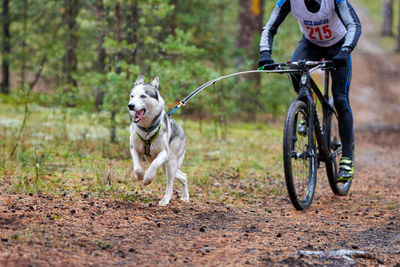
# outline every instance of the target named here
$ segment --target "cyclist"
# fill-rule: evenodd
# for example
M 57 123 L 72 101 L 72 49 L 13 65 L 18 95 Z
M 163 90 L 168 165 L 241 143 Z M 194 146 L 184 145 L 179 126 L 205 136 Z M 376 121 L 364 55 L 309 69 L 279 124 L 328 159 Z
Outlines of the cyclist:
M 339 133 L 342 144 L 342 157 L 340 161 L 340 166 L 338 178 L 338 182 L 346 182 L 352 179 L 354 170 L 353 157 L 353 144 L 354 140 L 352 111 L 349 104 L 349 93 L 351 78 L 351 59 L 350 54 L 356 46 L 361 33 L 361 24 L 353 8 L 350 4 L 348 0 L 279 0 L 276 5 L 271 15 L 262 32 L 260 44 L 260 57 L 258 63 L 259 67 L 275 62 L 271 57 L 273 40 L 274 36 L 277 32 L 278 28 L 290 12 L 298 21 L 301 31 L 303 35 L 291 58 L 292 61 L 302 60 L 333 60 L 336 66 L 335 70 L 331 71 L 332 79 L 332 91 L 335 107 L 338 113 L 339 125 Z M 298 92 L 298 75 L 292 75 L 292 82 Z M 301 132 L 301 124 L 297 130 Z

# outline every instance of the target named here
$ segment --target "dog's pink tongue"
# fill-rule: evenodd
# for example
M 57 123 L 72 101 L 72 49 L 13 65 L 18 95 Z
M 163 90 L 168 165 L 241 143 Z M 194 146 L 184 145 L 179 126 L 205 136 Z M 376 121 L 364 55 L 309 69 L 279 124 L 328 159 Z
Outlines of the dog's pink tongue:
M 136 112 L 136 117 L 140 120 L 142 120 L 144 116 L 144 110 L 141 110 Z

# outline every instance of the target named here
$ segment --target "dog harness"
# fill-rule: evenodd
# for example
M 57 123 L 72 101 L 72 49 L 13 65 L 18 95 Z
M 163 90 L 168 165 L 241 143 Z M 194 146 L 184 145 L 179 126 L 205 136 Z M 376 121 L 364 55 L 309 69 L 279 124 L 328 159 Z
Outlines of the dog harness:
M 161 131 L 162 126 L 161 119 L 154 125 L 150 129 L 154 130 L 158 125 L 159 127 L 157 131 L 156 131 L 154 135 L 153 135 L 148 139 L 143 138 L 137 131 L 136 133 L 137 135 L 142 142 L 144 146 L 145 150 L 144 153 L 145 155 L 150 157 L 151 156 L 150 151 L 151 145 L 158 136 Z M 142 127 L 138 127 L 141 128 L 142 130 Z M 147 131 L 145 132 L 150 132 L 148 131 Z M 143 129 L 145 129 L 144 127 Z
M 147 132 L 147 133 L 152 131 L 157 128 L 160 124 L 161 120 L 161 117 L 154 125 L 149 128 L 145 128 L 140 126 L 141 125 L 136 125 L 137 127 L 143 131 Z

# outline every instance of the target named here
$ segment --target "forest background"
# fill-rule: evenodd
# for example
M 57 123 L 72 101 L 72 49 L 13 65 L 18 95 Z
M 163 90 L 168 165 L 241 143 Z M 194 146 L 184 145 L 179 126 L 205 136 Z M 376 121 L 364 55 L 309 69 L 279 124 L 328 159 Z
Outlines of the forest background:
M 12 97 L 5 99 L 18 103 L 26 101 L 48 106 L 77 107 L 94 112 L 103 111 L 110 113 L 109 128 L 115 128 L 117 115 L 124 112 L 128 92 L 137 76 L 144 73 L 148 80 L 155 76 L 160 76 L 162 93 L 169 109 L 191 91 L 207 81 L 224 74 L 256 68 L 259 52 L 259 41 L 262 28 L 275 5 L 275 1 L 255 0 L 225 1 L 186 1 L 90 0 L 41 1 L 23 0 L 16 1 L 2 0 L 2 32 L 2 54 L 1 92 Z M 269 119 L 283 114 L 294 95 L 285 77 L 253 75 L 225 81 L 202 95 L 185 108 L 185 114 L 197 119 L 207 118 L 222 121 L 237 118 L 256 120 L 257 115 L 264 114 L 263 119 Z M 293 18 L 289 16 L 280 29 L 275 41 L 273 56 L 278 61 L 287 61 L 301 36 Z M 361 5 L 369 6 L 374 12 L 373 17 L 379 21 L 381 1 L 362 1 Z M 384 21 L 383 35 L 393 36 L 395 25 Z M 383 1 L 383 7 L 390 10 L 397 7 L 393 1 Z M 393 20 L 398 11 L 383 14 L 383 18 Z M 115 141 L 115 134 L 112 130 L 111 140 Z

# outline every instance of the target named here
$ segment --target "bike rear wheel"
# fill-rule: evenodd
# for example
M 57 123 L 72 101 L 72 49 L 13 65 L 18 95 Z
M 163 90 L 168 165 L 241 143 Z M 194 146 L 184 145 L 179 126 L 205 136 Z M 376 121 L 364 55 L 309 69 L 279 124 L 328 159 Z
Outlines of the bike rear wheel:
M 327 141 L 331 155 L 330 160 L 326 162 L 326 170 L 330 186 L 334 194 L 341 196 L 346 196 L 351 186 L 352 181 L 351 180 L 345 183 L 338 183 L 337 181 L 339 170 L 339 166 L 340 158 L 342 154 L 342 145 L 340 140 L 339 131 L 339 124 L 337 116 L 335 113 L 328 111 L 326 125 L 326 129 L 325 129 Z M 333 105 L 333 98 L 331 98 L 329 103 Z
M 284 128 L 283 149 L 283 153 L 284 169 L 287 189 L 291 201 L 294 207 L 299 210 L 303 210 L 309 207 L 313 198 L 315 189 L 317 173 L 317 158 L 315 138 L 315 133 L 313 129 L 310 130 L 308 126 L 310 117 L 307 105 L 301 101 L 294 101 L 291 105 L 287 114 Z M 306 128 L 305 131 L 299 131 L 302 129 L 300 124 L 304 124 Z M 312 139 L 308 137 L 312 135 Z

